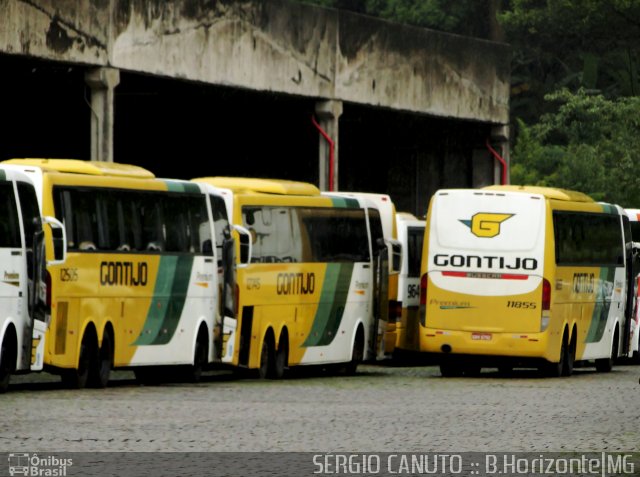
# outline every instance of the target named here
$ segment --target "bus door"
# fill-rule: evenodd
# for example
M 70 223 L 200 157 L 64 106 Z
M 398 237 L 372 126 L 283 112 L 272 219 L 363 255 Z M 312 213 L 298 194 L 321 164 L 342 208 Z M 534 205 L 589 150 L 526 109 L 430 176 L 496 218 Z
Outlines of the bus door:
M 26 299 L 29 318 L 26 322 L 23 331 L 23 342 L 25 346 L 21 365 L 22 369 L 30 369 L 34 371 L 42 370 L 43 366 L 44 346 L 44 339 L 49 315 L 46 300 L 46 260 L 43 227 L 38 205 L 35 189 L 30 183 L 18 181 L 16 184 L 24 233 L 24 244 L 28 289 Z
M 28 296 L 26 260 L 21 244 L 20 224 L 18 212 L 18 206 L 13 182 L 6 177 L 4 171 L 0 171 L 0 205 L 2 212 L 0 219 L 0 299 L 2 305 L 0 309 L 0 327 L 4 327 L 5 321 L 11 317 L 16 317 L 17 332 L 20 333 L 21 327 L 31 329 L 28 323 L 27 296 Z M 0 334 L 0 382 L 8 372 L 12 372 L 15 365 L 19 369 L 25 369 L 23 363 L 15 363 L 16 356 L 9 356 L 3 352 L 2 336 Z M 25 334 L 29 331 L 25 330 Z
M 383 233 L 381 218 L 378 210 L 370 208 L 368 209 L 373 267 L 374 267 L 372 280 L 373 282 L 373 317 L 371 324 L 369 347 L 369 354 L 375 359 L 379 359 L 384 357 L 384 346 L 383 335 L 387 325 L 389 312 L 389 266 L 388 259 L 389 255 Z
M 624 212 L 622 216 L 623 222 L 623 228 L 625 244 L 625 283 L 626 287 L 625 302 L 623 338 L 623 348 L 619 354 L 625 356 L 632 354 L 631 338 L 632 324 L 635 318 L 636 306 L 637 281 L 636 277 L 640 272 L 638 260 L 638 254 L 640 251 L 636 248 L 636 244 L 633 242 L 630 223 L 628 216 Z
M 221 196 L 209 195 L 210 199 L 215 230 L 216 250 L 219 290 L 218 298 L 219 304 L 214 333 L 214 357 L 216 361 L 231 362 L 233 351 L 231 347 L 234 342 L 234 338 L 237 322 L 235 296 L 236 283 L 234 242 L 224 200 Z

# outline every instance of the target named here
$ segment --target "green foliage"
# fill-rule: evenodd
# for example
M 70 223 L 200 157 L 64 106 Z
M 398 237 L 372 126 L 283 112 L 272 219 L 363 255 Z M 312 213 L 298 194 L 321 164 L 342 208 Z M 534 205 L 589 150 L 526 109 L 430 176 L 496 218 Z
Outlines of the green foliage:
M 520 135 L 512 152 L 511 182 L 515 184 L 528 184 L 560 187 L 584 192 L 596 199 L 617 203 L 626 207 L 640 207 L 640 176 L 637 165 L 640 161 L 640 98 L 636 97 L 610 100 L 601 95 L 591 95 L 582 90 L 574 94 L 564 89 L 546 97 L 547 101 L 558 105 L 557 112 L 545 114 L 537 124 L 529 127 L 519 120 Z
M 545 111 L 544 95 L 563 87 L 576 91 L 580 88 L 596 89 L 607 97 L 632 96 L 640 93 L 640 80 L 636 71 L 640 56 L 640 2 L 636 0 L 508 0 L 499 16 L 508 41 L 514 47 L 514 59 L 512 65 L 512 84 L 518 86 L 515 91 L 517 98 L 513 103 L 512 111 L 515 116 L 534 121 Z
M 458 0 L 454 1 L 446 0 L 300 0 L 307 3 L 353 11 L 394 21 L 443 31 L 472 36 L 487 37 L 489 33 L 489 24 L 491 11 L 487 6 L 491 4 L 491 0 Z

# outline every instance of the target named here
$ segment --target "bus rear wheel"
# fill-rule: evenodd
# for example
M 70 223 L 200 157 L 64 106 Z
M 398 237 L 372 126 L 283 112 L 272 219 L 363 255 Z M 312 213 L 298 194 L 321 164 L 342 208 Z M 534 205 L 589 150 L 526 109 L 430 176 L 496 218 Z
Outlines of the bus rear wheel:
M 61 376 L 64 387 L 75 389 L 81 389 L 86 387 L 89 377 L 92 360 L 93 348 L 87 335 L 84 335 L 80 348 L 80 354 L 77 369 L 67 369 L 62 372 Z
M 260 379 L 272 379 L 275 373 L 275 347 L 273 341 L 274 341 L 271 335 L 267 335 L 263 341 L 262 347 L 261 349 L 260 366 L 258 370 L 258 375 Z
M 351 376 L 355 375 L 358 367 L 362 362 L 364 358 L 364 338 L 362 330 L 359 328 L 357 332 L 355 340 L 353 345 L 351 361 L 347 363 L 344 369 L 346 375 Z
M 12 362 L 15 358 L 12 359 L 12 355 L 9 344 L 5 341 L 8 341 L 5 339 L 2 344 L 2 346 L 0 349 L 0 393 L 6 392 L 8 388 L 11 374 L 13 370 Z
M 280 379 L 284 377 L 285 370 L 288 365 L 288 339 L 284 338 L 286 339 L 281 339 L 281 342 L 276 352 L 275 357 L 274 375 L 274 379 Z
M 99 388 L 105 388 L 108 383 L 113 362 L 113 345 L 110 332 L 105 331 L 102 344 L 97 354 L 97 358 L 90 368 L 89 383 L 92 387 Z
M 609 372 L 612 370 L 614 363 L 617 358 L 618 352 L 618 334 L 617 330 L 615 332 L 611 349 L 611 353 L 609 357 L 595 360 L 595 367 L 598 372 Z

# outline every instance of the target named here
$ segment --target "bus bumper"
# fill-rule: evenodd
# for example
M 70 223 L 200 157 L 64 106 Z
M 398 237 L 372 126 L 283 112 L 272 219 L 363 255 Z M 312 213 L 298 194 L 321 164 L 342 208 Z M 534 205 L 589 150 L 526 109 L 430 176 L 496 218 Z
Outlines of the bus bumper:
M 551 337 L 549 331 L 533 333 L 497 332 L 482 332 L 443 330 L 421 327 L 420 340 L 420 351 L 425 352 L 446 355 L 468 355 L 522 358 L 541 358 L 556 363 L 559 359 L 559 346 L 549 346 Z

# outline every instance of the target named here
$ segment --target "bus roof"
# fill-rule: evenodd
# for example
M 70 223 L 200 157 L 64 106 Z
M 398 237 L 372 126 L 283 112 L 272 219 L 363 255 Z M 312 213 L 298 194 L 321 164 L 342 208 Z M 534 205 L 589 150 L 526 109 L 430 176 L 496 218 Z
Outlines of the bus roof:
M 19 165 L 40 167 L 47 170 L 53 170 L 62 172 L 102 176 L 112 176 L 144 179 L 145 178 L 156 178 L 153 173 L 139 166 L 133 165 L 99 161 L 88 161 L 72 159 L 21 158 L 3 161 L 3 163 Z
M 595 202 L 591 197 L 581 192 L 558 188 L 535 186 L 511 185 L 494 185 L 483 187 L 482 190 L 487 190 L 509 192 L 520 192 L 543 195 L 545 198 L 565 201 L 584 202 Z
M 315 185 L 308 183 L 288 180 L 236 177 L 203 177 L 193 179 L 193 181 L 200 182 L 205 182 L 217 187 L 230 189 L 236 192 L 255 192 L 285 195 L 293 195 L 312 196 L 319 195 L 320 191 Z

